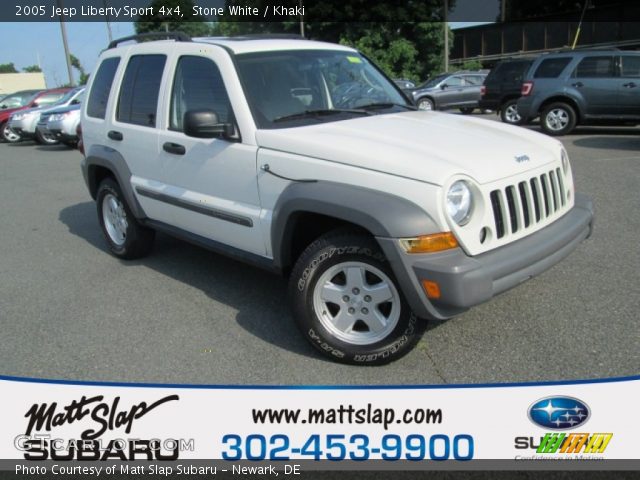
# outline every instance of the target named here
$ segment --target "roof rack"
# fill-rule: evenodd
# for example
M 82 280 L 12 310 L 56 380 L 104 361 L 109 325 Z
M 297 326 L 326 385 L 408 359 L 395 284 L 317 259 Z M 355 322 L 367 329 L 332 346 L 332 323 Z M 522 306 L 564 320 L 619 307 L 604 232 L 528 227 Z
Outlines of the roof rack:
M 282 39 L 293 39 L 306 40 L 306 38 L 298 34 L 290 34 L 284 33 L 278 34 L 267 33 L 263 34 L 250 34 L 226 37 L 225 40 L 243 41 L 244 40 Z
M 134 40 L 137 41 L 147 39 L 172 39 L 178 42 L 192 42 L 191 37 L 186 34 L 182 32 L 174 31 L 176 32 L 152 32 L 140 34 L 124 37 L 111 41 L 108 46 L 107 49 L 115 48 L 121 43 Z

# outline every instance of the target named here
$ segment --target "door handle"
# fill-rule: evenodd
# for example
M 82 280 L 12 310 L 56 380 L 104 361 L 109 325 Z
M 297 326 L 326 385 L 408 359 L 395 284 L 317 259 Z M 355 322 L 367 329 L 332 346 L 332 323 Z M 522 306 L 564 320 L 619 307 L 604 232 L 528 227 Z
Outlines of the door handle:
M 572 86 L 575 87 L 579 88 L 584 86 L 585 85 L 581 82 L 575 82 L 577 83 L 573 83 Z
M 122 141 L 123 139 L 123 135 L 121 132 L 115 131 L 109 131 L 108 133 L 108 137 L 113 140 L 118 141 Z
M 163 148 L 166 152 L 178 155 L 183 155 L 187 152 L 186 151 L 185 147 L 182 145 L 170 142 L 167 142 L 163 144 Z
M 627 83 L 623 84 L 623 87 L 630 88 L 635 88 L 637 86 L 636 83 L 632 82 Z

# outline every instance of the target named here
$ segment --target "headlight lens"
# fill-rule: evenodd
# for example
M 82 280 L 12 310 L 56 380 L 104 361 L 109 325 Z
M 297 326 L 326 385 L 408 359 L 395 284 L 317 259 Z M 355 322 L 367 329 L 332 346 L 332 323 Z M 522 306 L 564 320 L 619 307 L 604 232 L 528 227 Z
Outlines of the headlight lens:
M 465 181 L 460 180 L 453 183 L 446 196 L 447 211 L 449 215 L 457 224 L 461 226 L 465 224 L 469 221 L 472 205 L 472 194 L 470 189 Z
M 65 115 L 63 114 L 54 114 L 49 117 L 49 121 L 52 122 L 58 121 L 63 119 Z
M 569 160 L 568 155 L 565 150 L 566 149 L 562 148 L 561 153 L 561 157 L 563 172 L 566 174 L 568 170 L 569 166 Z
M 24 118 L 25 114 L 19 113 L 18 114 L 14 114 L 11 116 L 11 120 L 22 120 Z

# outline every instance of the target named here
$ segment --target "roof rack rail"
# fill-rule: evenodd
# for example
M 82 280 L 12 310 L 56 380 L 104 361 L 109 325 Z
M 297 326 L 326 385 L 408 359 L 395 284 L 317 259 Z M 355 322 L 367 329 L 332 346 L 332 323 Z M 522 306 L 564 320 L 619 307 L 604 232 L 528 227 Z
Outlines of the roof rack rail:
M 190 36 L 182 32 L 174 31 L 176 32 L 151 32 L 145 33 L 124 37 L 111 41 L 108 46 L 107 49 L 115 48 L 121 43 L 128 41 L 136 40 L 137 41 L 147 39 L 173 39 L 179 42 L 188 42 L 192 41 Z
M 262 34 L 246 34 L 235 36 L 230 36 L 225 39 L 232 40 L 250 40 L 273 39 L 294 39 L 305 40 L 308 39 L 298 34 L 278 33 L 266 33 Z

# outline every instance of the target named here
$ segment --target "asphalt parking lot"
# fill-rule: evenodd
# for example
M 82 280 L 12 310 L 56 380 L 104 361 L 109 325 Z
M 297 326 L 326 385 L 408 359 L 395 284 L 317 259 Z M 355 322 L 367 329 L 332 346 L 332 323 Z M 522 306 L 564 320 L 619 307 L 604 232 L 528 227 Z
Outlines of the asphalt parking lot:
M 639 373 L 640 357 L 640 250 L 638 236 L 640 229 L 640 128 L 582 128 L 562 139 L 571 157 L 577 190 L 592 196 L 596 207 L 596 227 L 594 235 L 561 264 L 517 288 L 448 322 L 430 325 L 417 348 L 401 360 L 384 367 L 364 368 L 336 364 L 319 357 L 297 332 L 288 309 L 284 279 L 160 234 L 152 255 L 140 261 L 123 262 L 109 255 L 98 224 L 95 206 L 84 185 L 79 168 L 80 154 L 65 147 L 42 147 L 29 142 L 14 145 L 0 144 L 0 326 L 3 338 L 0 354 L 0 374 L 44 378 L 141 382 L 220 384 L 420 384 L 512 382 L 624 376 Z

